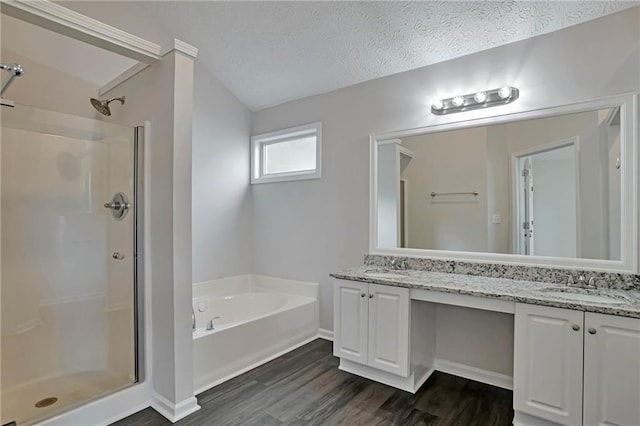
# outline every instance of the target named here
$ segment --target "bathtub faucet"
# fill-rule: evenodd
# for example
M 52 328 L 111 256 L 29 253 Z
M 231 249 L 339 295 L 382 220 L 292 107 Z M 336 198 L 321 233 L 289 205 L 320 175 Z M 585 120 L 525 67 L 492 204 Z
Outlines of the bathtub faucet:
M 221 317 L 217 316 L 209 320 L 209 321 L 206 326 L 206 330 L 214 330 L 214 328 L 213 321 L 220 318 Z

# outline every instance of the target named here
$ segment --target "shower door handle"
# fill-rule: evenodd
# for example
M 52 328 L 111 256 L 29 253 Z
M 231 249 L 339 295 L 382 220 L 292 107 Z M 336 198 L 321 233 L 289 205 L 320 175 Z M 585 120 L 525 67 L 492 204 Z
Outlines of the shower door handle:
M 125 257 L 125 255 L 120 253 L 121 252 L 115 252 L 112 254 L 112 258 L 116 260 L 123 260 Z

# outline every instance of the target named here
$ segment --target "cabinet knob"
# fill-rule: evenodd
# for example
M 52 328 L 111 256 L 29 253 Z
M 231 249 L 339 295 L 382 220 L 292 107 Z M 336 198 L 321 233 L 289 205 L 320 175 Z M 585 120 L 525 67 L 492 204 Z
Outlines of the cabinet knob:
M 572 327 L 572 328 L 574 331 L 578 331 L 580 330 L 580 326 L 576 324 L 575 323 Z
M 369 294 L 369 298 L 373 298 L 375 296 L 373 294 Z
M 361 293 L 361 297 L 363 298 L 367 295 L 365 293 Z
M 588 330 L 589 334 L 594 335 L 598 332 L 597 331 L 595 328 L 589 328 Z

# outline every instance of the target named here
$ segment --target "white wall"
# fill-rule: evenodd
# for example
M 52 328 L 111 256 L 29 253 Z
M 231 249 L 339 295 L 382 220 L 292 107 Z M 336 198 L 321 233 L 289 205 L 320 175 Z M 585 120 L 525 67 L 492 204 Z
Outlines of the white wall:
M 74 115 L 98 119 L 105 117 L 96 112 L 89 102 L 89 98 L 98 96 L 99 87 L 93 84 L 57 70 L 34 60 L 23 56 L 16 52 L 12 52 L 2 48 L 0 52 L 0 56 L 3 63 L 10 62 L 16 62 L 21 64 L 26 71 L 21 77 L 17 77 L 2 97 L 17 103 Z M 2 76 L 6 79 L 4 70 Z
M 407 180 L 408 198 L 408 218 L 409 234 L 407 247 L 416 248 L 486 252 L 488 248 L 487 223 L 487 132 L 485 127 L 467 129 L 416 136 L 403 139 L 403 145 L 414 153 L 414 157 L 401 175 Z M 430 193 L 467 192 L 478 191 L 478 195 L 437 195 L 431 198 Z
M 509 314 L 449 305 L 439 304 L 437 308 L 436 331 L 436 358 L 461 364 L 509 376 L 513 376 L 514 315 Z
M 249 160 L 250 150 L 250 111 L 213 76 L 196 62 L 195 72 L 193 132 L 193 282 L 199 282 L 224 277 L 250 273 L 252 255 L 251 232 L 252 228 Z
M 315 96 L 259 111 L 254 114 L 252 133 L 256 134 L 319 120 L 323 122 L 323 178 L 318 180 L 267 184 L 253 186 L 254 255 L 252 272 L 321 283 L 321 327 L 332 329 L 332 281 L 327 274 L 339 268 L 361 264 L 368 247 L 368 209 L 369 173 L 368 138 L 369 134 L 568 104 L 615 94 L 637 91 L 640 87 L 640 64 L 638 35 L 639 9 L 635 8 L 560 31 L 412 71 L 375 80 L 322 95 Z M 505 84 L 512 84 L 521 89 L 521 97 L 515 102 L 505 106 L 445 116 L 434 116 L 428 111 L 431 100 L 459 93 L 471 93 L 478 89 L 499 87 Z
M 516 252 L 512 246 L 511 193 L 511 169 L 508 141 L 508 128 L 504 126 L 488 126 L 487 131 L 487 183 L 486 187 L 487 193 L 487 225 L 488 251 L 494 253 L 511 253 Z M 492 217 L 495 213 L 500 216 L 500 223 L 492 223 Z

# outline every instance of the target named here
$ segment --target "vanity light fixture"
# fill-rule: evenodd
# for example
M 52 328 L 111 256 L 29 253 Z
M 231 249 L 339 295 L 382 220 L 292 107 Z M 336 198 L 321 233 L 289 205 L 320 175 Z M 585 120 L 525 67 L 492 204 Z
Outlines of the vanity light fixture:
M 463 96 L 456 96 L 451 100 L 452 104 L 456 107 L 460 107 L 464 105 L 465 104 L 465 100 Z
M 483 103 L 486 101 L 487 97 L 487 93 L 483 91 L 479 92 L 477 92 L 474 96 L 474 100 L 478 103 Z
M 519 96 L 519 90 L 511 86 L 505 86 L 501 88 L 464 95 L 460 95 L 450 98 L 438 100 L 432 104 L 431 108 L 432 114 L 442 115 L 450 113 L 466 111 L 481 108 L 508 104 L 516 100 Z

